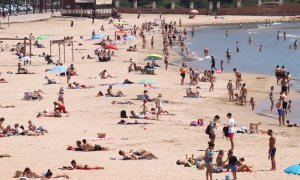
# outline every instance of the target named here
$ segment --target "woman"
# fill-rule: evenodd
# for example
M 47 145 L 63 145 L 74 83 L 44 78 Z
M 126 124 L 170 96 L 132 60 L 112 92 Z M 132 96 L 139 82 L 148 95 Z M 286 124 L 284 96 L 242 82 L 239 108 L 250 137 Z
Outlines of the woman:
M 277 86 L 281 77 L 281 67 L 280 69 L 279 65 L 277 65 L 274 72 L 275 72 L 275 74 L 277 81 Z
M 214 143 L 209 142 L 208 145 L 210 146 L 206 149 L 204 158 L 205 164 L 207 170 L 206 171 L 206 179 L 208 180 L 210 180 L 208 179 L 213 180 L 212 175 L 213 165 L 212 167 L 213 155 Z
M 242 163 L 246 160 L 244 158 L 240 158 L 237 164 L 238 170 L 237 168 L 237 172 L 243 172 L 248 171 L 246 172 L 251 172 L 253 171 L 249 168 L 252 168 L 252 166 L 249 166 Z
M 220 150 L 216 159 L 216 163 L 217 167 L 226 168 L 227 167 L 226 162 L 227 164 L 228 159 L 227 159 L 224 161 L 223 162 L 224 152 L 223 150 Z
M 273 111 L 274 105 L 274 86 L 271 86 L 271 89 L 269 93 L 269 98 L 271 102 L 271 111 Z
M 101 170 L 105 168 L 100 166 L 91 167 L 93 166 L 83 165 L 85 166 L 78 164 L 77 164 L 75 160 L 72 160 L 71 162 L 71 166 L 63 166 L 62 170 L 63 169 L 68 170 L 76 170 L 74 169 L 83 170 Z

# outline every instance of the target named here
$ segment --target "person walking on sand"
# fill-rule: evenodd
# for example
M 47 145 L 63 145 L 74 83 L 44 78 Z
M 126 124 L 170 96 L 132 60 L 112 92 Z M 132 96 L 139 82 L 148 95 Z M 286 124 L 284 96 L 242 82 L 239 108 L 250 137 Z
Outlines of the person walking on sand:
M 241 96 L 242 100 L 242 103 L 246 104 L 245 105 L 246 107 L 247 103 L 246 99 L 247 97 L 247 88 L 244 86 L 246 86 L 245 82 L 242 86 L 241 90 L 240 91 Z
M 249 107 L 250 105 L 253 112 L 254 111 L 255 105 L 255 101 L 253 97 L 252 96 L 249 103 Z
M 185 63 L 183 63 L 180 69 L 181 83 L 181 85 L 184 85 L 184 83 L 186 72 L 186 67 L 187 67 Z
M 212 176 L 213 168 L 212 164 L 213 158 L 213 151 L 215 144 L 210 142 L 208 143 L 209 147 L 206 149 L 204 158 L 206 169 L 206 180 L 213 180 Z
M 215 133 L 215 129 L 217 129 L 216 122 L 220 119 L 219 115 L 215 115 L 214 119 L 212 120 L 214 121 L 211 121 L 206 130 L 206 134 L 207 134 L 209 135 L 210 143 L 214 143 L 216 137 Z
M 238 84 L 241 80 L 241 76 L 242 74 L 238 71 L 237 70 L 235 67 L 233 70 L 235 74 L 236 78 L 236 89 L 235 87 L 236 90 L 239 89 L 238 86 Z
M 227 89 L 229 94 L 229 98 L 230 102 L 234 100 L 234 92 L 233 87 L 232 80 L 229 80 L 228 84 L 227 85 Z
M 232 114 L 230 113 L 227 114 L 228 122 L 228 134 L 231 144 L 231 149 L 229 149 L 233 151 L 234 149 L 234 142 L 233 138 L 234 140 L 235 126 L 236 126 L 235 123 L 235 119 L 232 118 Z
M 271 171 L 275 171 L 276 169 L 276 164 L 275 159 L 276 149 L 275 145 L 276 141 L 275 135 L 274 137 L 273 132 L 270 128 L 268 131 L 268 135 L 270 136 L 269 141 L 269 149 L 268 154 L 269 154 L 268 158 L 271 159 Z
M 274 86 L 271 86 L 271 89 L 269 93 L 269 97 L 271 102 L 271 111 L 273 111 L 274 105 Z
M 168 70 L 168 66 L 169 62 L 168 61 L 169 57 L 169 53 L 166 53 L 165 58 L 164 56 L 165 69 Z
M 162 98 L 162 94 L 158 94 L 160 95 L 156 98 L 155 102 L 157 110 L 157 118 L 158 120 L 158 116 L 162 113 L 163 109 L 162 111 L 162 105 L 163 99 Z

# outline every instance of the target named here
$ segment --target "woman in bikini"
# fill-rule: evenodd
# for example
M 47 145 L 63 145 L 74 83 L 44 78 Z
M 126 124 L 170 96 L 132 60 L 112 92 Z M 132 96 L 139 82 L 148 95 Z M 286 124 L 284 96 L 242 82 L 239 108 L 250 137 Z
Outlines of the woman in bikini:
M 95 166 L 83 165 L 77 164 L 75 160 L 72 160 L 71 162 L 71 166 L 64 166 L 60 169 L 65 170 L 76 170 L 74 169 L 81 170 L 101 170 L 105 168 L 100 166 Z

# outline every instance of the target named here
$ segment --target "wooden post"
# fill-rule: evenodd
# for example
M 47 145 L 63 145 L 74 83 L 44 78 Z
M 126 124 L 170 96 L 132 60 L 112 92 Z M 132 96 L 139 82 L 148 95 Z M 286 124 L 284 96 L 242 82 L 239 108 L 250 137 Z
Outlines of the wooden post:
M 61 58 L 60 48 L 60 44 L 58 44 L 59 48 L 59 62 Z
M 173 0 L 171 2 L 171 9 L 175 9 L 175 1 Z
M 50 40 L 50 56 L 52 56 L 52 42 Z
M 237 8 L 241 7 L 241 3 L 243 3 L 241 1 L 243 0 L 237 0 Z
M 30 57 L 31 59 L 32 51 L 32 37 L 31 34 L 29 38 L 31 39 L 29 39 L 30 47 Z
M 73 41 L 72 42 L 72 62 L 74 62 L 74 54 Z

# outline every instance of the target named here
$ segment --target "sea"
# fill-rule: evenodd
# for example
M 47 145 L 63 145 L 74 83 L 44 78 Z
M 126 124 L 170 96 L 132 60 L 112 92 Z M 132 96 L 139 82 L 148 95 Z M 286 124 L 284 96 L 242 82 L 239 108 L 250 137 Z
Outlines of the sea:
M 300 93 L 300 26 L 300 22 L 286 23 L 277 23 L 275 22 L 270 25 L 260 24 L 243 24 L 242 28 L 238 28 L 238 25 L 202 26 L 198 27 L 192 35 L 191 31 L 186 43 L 189 53 L 190 54 L 184 57 L 184 61 L 190 66 L 200 70 L 210 69 L 211 61 L 210 56 L 204 57 L 204 48 L 208 48 L 209 54 L 214 56 L 216 61 L 216 68 L 220 70 L 220 61 L 224 60 L 224 72 L 232 72 L 233 68 L 237 68 L 237 70 L 241 72 L 265 74 L 270 75 L 274 75 L 274 70 L 277 65 L 284 66 L 293 76 L 292 87 Z M 266 94 L 266 101 L 257 102 L 256 112 L 260 115 L 266 116 L 275 119 L 277 119 L 276 111 L 270 112 L 270 103 L 268 100 L 268 94 Z M 300 99 L 292 99 L 292 112 L 287 114 L 287 119 L 296 123 L 300 124 Z M 232 57 L 230 61 L 227 61 L 226 56 L 226 51 L 228 47 L 231 51 Z M 298 41 L 298 49 L 289 48 L 296 40 Z M 239 42 L 239 53 L 236 52 L 236 42 Z M 286 32 L 286 41 L 283 37 L 283 32 Z M 250 34 L 253 40 L 249 43 Z M 277 40 L 277 34 L 279 30 L 279 40 Z M 276 84 L 276 80 L 274 77 L 274 85 Z M 226 30 L 228 33 L 228 37 L 226 37 Z M 259 49 L 260 45 L 262 46 L 261 51 Z

